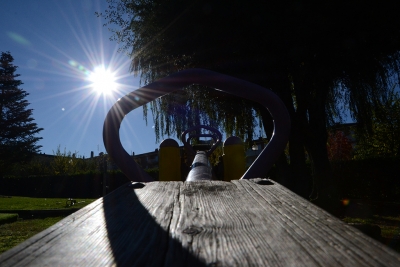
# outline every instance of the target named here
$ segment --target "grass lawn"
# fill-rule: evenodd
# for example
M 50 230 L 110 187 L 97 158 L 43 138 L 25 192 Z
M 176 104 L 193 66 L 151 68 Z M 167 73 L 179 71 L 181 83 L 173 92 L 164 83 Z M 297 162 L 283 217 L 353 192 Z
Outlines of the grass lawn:
M 400 204 L 394 205 L 389 205 L 382 203 L 365 203 L 359 202 L 354 205 L 357 208 L 354 208 L 353 212 L 349 212 L 342 220 L 347 223 L 351 223 L 367 225 L 376 225 L 380 227 L 381 231 L 381 238 L 378 240 L 400 253 Z
M 29 219 L 25 220 L 20 219 L 16 222 L 8 223 L 0 225 L 0 253 L 1 253 L 15 246 L 38 233 L 46 229 L 65 217 L 48 217 L 46 218 Z M 37 210 L 56 209 L 77 208 L 81 208 L 95 201 L 97 199 L 75 199 L 76 203 L 71 206 L 66 204 L 67 198 L 41 198 L 19 197 L 14 196 L 12 197 L 0 197 L 0 210 Z M 0 219 L 8 220 L 10 216 L 16 216 L 14 215 L 0 213 Z
M 0 225 L 0 254 L 11 248 L 15 246 L 38 233 L 46 229 L 59 221 L 65 217 L 49 217 L 42 219 L 20 220 L 16 222 Z
M 76 203 L 72 206 L 66 205 L 67 198 L 39 198 L 21 197 L 14 196 L 10 197 L 0 197 L 0 210 L 38 210 L 53 209 L 76 208 L 81 208 L 87 205 L 96 200 L 97 199 L 75 199 Z
M 17 221 L 18 217 L 18 214 L 14 214 L 0 213 L 0 225 L 6 223 L 10 223 L 16 221 Z
M 400 238 L 400 217 L 389 217 L 383 216 L 375 215 L 371 218 L 355 218 L 347 217 L 343 219 L 345 222 L 350 223 L 372 224 L 378 225 L 381 229 L 381 233 L 382 237 L 387 238 Z

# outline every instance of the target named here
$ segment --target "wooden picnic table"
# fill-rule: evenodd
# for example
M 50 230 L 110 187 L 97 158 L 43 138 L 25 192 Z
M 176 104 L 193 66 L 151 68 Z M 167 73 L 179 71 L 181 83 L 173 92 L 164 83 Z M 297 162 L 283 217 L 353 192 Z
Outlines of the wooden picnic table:
M 400 266 L 400 255 L 384 245 L 370 238 L 282 186 L 272 180 L 250 179 L 227 182 L 219 181 L 130 183 L 101 198 L 14 248 L 0 255 L 0 266 Z

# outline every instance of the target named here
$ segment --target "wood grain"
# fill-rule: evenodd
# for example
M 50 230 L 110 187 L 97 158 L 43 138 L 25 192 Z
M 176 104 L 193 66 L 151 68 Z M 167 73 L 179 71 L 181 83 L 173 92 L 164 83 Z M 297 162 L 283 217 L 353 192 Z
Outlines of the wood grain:
M 183 182 L 157 182 L 145 183 L 143 188 L 135 189 L 126 185 L 69 216 L 60 222 L 16 247 L 0 255 L 0 266 L 400 266 L 400 255 L 392 250 L 368 237 L 276 183 L 259 179 L 252 180 Z
M 354 228 L 347 225 L 341 221 L 285 188 L 276 183 L 273 185 L 260 185 L 256 184 L 257 180 L 251 181 L 232 181 L 236 184 L 246 190 L 247 194 L 253 196 L 255 200 L 261 204 L 269 213 L 276 215 L 274 223 L 270 225 L 277 229 L 280 227 L 286 232 L 281 236 L 286 240 L 282 242 L 295 244 L 294 251 L 302 253 L 303 257 L 296 257 L 299 261 L 294 265 L 299 266 L 300 261 L 302 266 L 317 266 L 321 265 L 330 266 L 399 266 L 400 259 L 400 255 L 378 242 L 366 236 Z M 303 261 L 307 258 L 307 262 Z
M 13 249 L 4 253 L 0 257 L 1 266 L 111 266 L 115 265 L 122 266 L 162 266 L 168 243 L 168 229 L 172 215 L 173 205 L 179 191 L 179 183 L 169 182 L 171 183 L 162 183 L 160 187 L 155 183 L 148 183 L 143 189 L 134 189 L 124 186 L 66 218 L 57 224 Z

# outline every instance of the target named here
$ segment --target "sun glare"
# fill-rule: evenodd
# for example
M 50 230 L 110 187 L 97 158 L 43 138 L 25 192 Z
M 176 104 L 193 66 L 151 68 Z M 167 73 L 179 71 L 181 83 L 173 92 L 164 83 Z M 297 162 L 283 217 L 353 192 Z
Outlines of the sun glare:
M 105 66 L 100 66 L 95 68 L 93 72 L 91 72 L 88 78 L 92 83 L 91 86 L 94 90 L 95 91 L 101 94 L 106 94 L 106 95 L 110 94 L 117 89 L 117 86 L 116 79 L 113 73 L 108 70 L 103 67 Z

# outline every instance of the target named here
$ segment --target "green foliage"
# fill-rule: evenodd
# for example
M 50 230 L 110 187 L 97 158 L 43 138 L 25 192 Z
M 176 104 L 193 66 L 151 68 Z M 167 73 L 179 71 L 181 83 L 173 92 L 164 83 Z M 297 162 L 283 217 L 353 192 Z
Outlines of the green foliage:
M 150 169 L 145 169 L 145 172 L 151 176 L 155 181 L 158 181 L 159 179 L 159 168 L 148 168 Z
M 34 158 L 27 163 L 17 164 L 14 169 L 10 174 L 15 175 L 50 175 L 53 173 L 51 163 L 43 160 L 36 157 L 32 157 Z
M 62 151 L 59 145 L 56 150 L 52 152 L 55 154 L 52 156 L 41 154 L 37 154 L 28 162 L 21 163 L 16 165 L 13 170 L 9 172 L 9 175 L 21 176 L 44 175 L 72 175 L 101 172 L 104 168 L 104 159 L 107 164 L 110 160 L 106 154 L 92 159 L 84 159 L 83 157 L 79 157 L 78 152 L 67 151 L 65 147 Z
M 35 153 L 37 153 L 40 147 L 36 143 L 42 138 L 35 136 L 43 129 L 37 127 L 37 124 L 33 122 L 32 113 L 33 110 L 26 107 L 30 104 L 25 99 L 29 94 L 19 87 L 23 84 L 20 80 L 16 79 L 19 75 L 15 73 L 17 66 L 12 65 L 14 60 L 9 52 L 2 52 L 0 59 L 0 176 L 13 168 L 16 163 L 29 161 Z
M 108 157 L 104 155 L 98 158 L 94 159 L 84 159 L 78 157 L 78 152 L 71 153 L 71 151 L 66 152 L 66 148 L 64 148 L 64 151 L 61 151 L 60 146 L 58 146 L 56 152 L 53 151 L 54 155 L 54 159 L 51 163 L 51 173 L 49 174 L 56 175 L 73 175 L 81 173 L 100 171 L 101 166 L 103 163 L 103 157 Z
M 69 151 L 70 152 L 66 152 L 66 148 L 65 147 L 63 152 L 60 150 L 60 146 L 58 146 L 56 151 L 55 152 L 53 151 L 54 155 L 55 155 L 54 159 L 52 163 L 52 169 L 55 175 L 64 175 L 71 174 L 75 173 L 77 164 L 78 164 L 78 160 L 76 158 L 75 153 L 73 154 Z
M 400 97 L 398 92 L 394 92 L 394 86 L 392 90 L 385 98 L 383 103 L 379 107 L 379 109 L 373 111 L 372 116 L 372 126 L 370 132 L 360 128 L 356 133 L 357 138 L 356 153 L 355 158 L 360 159 L 374 157 L 393 157 L 400 156 Z

